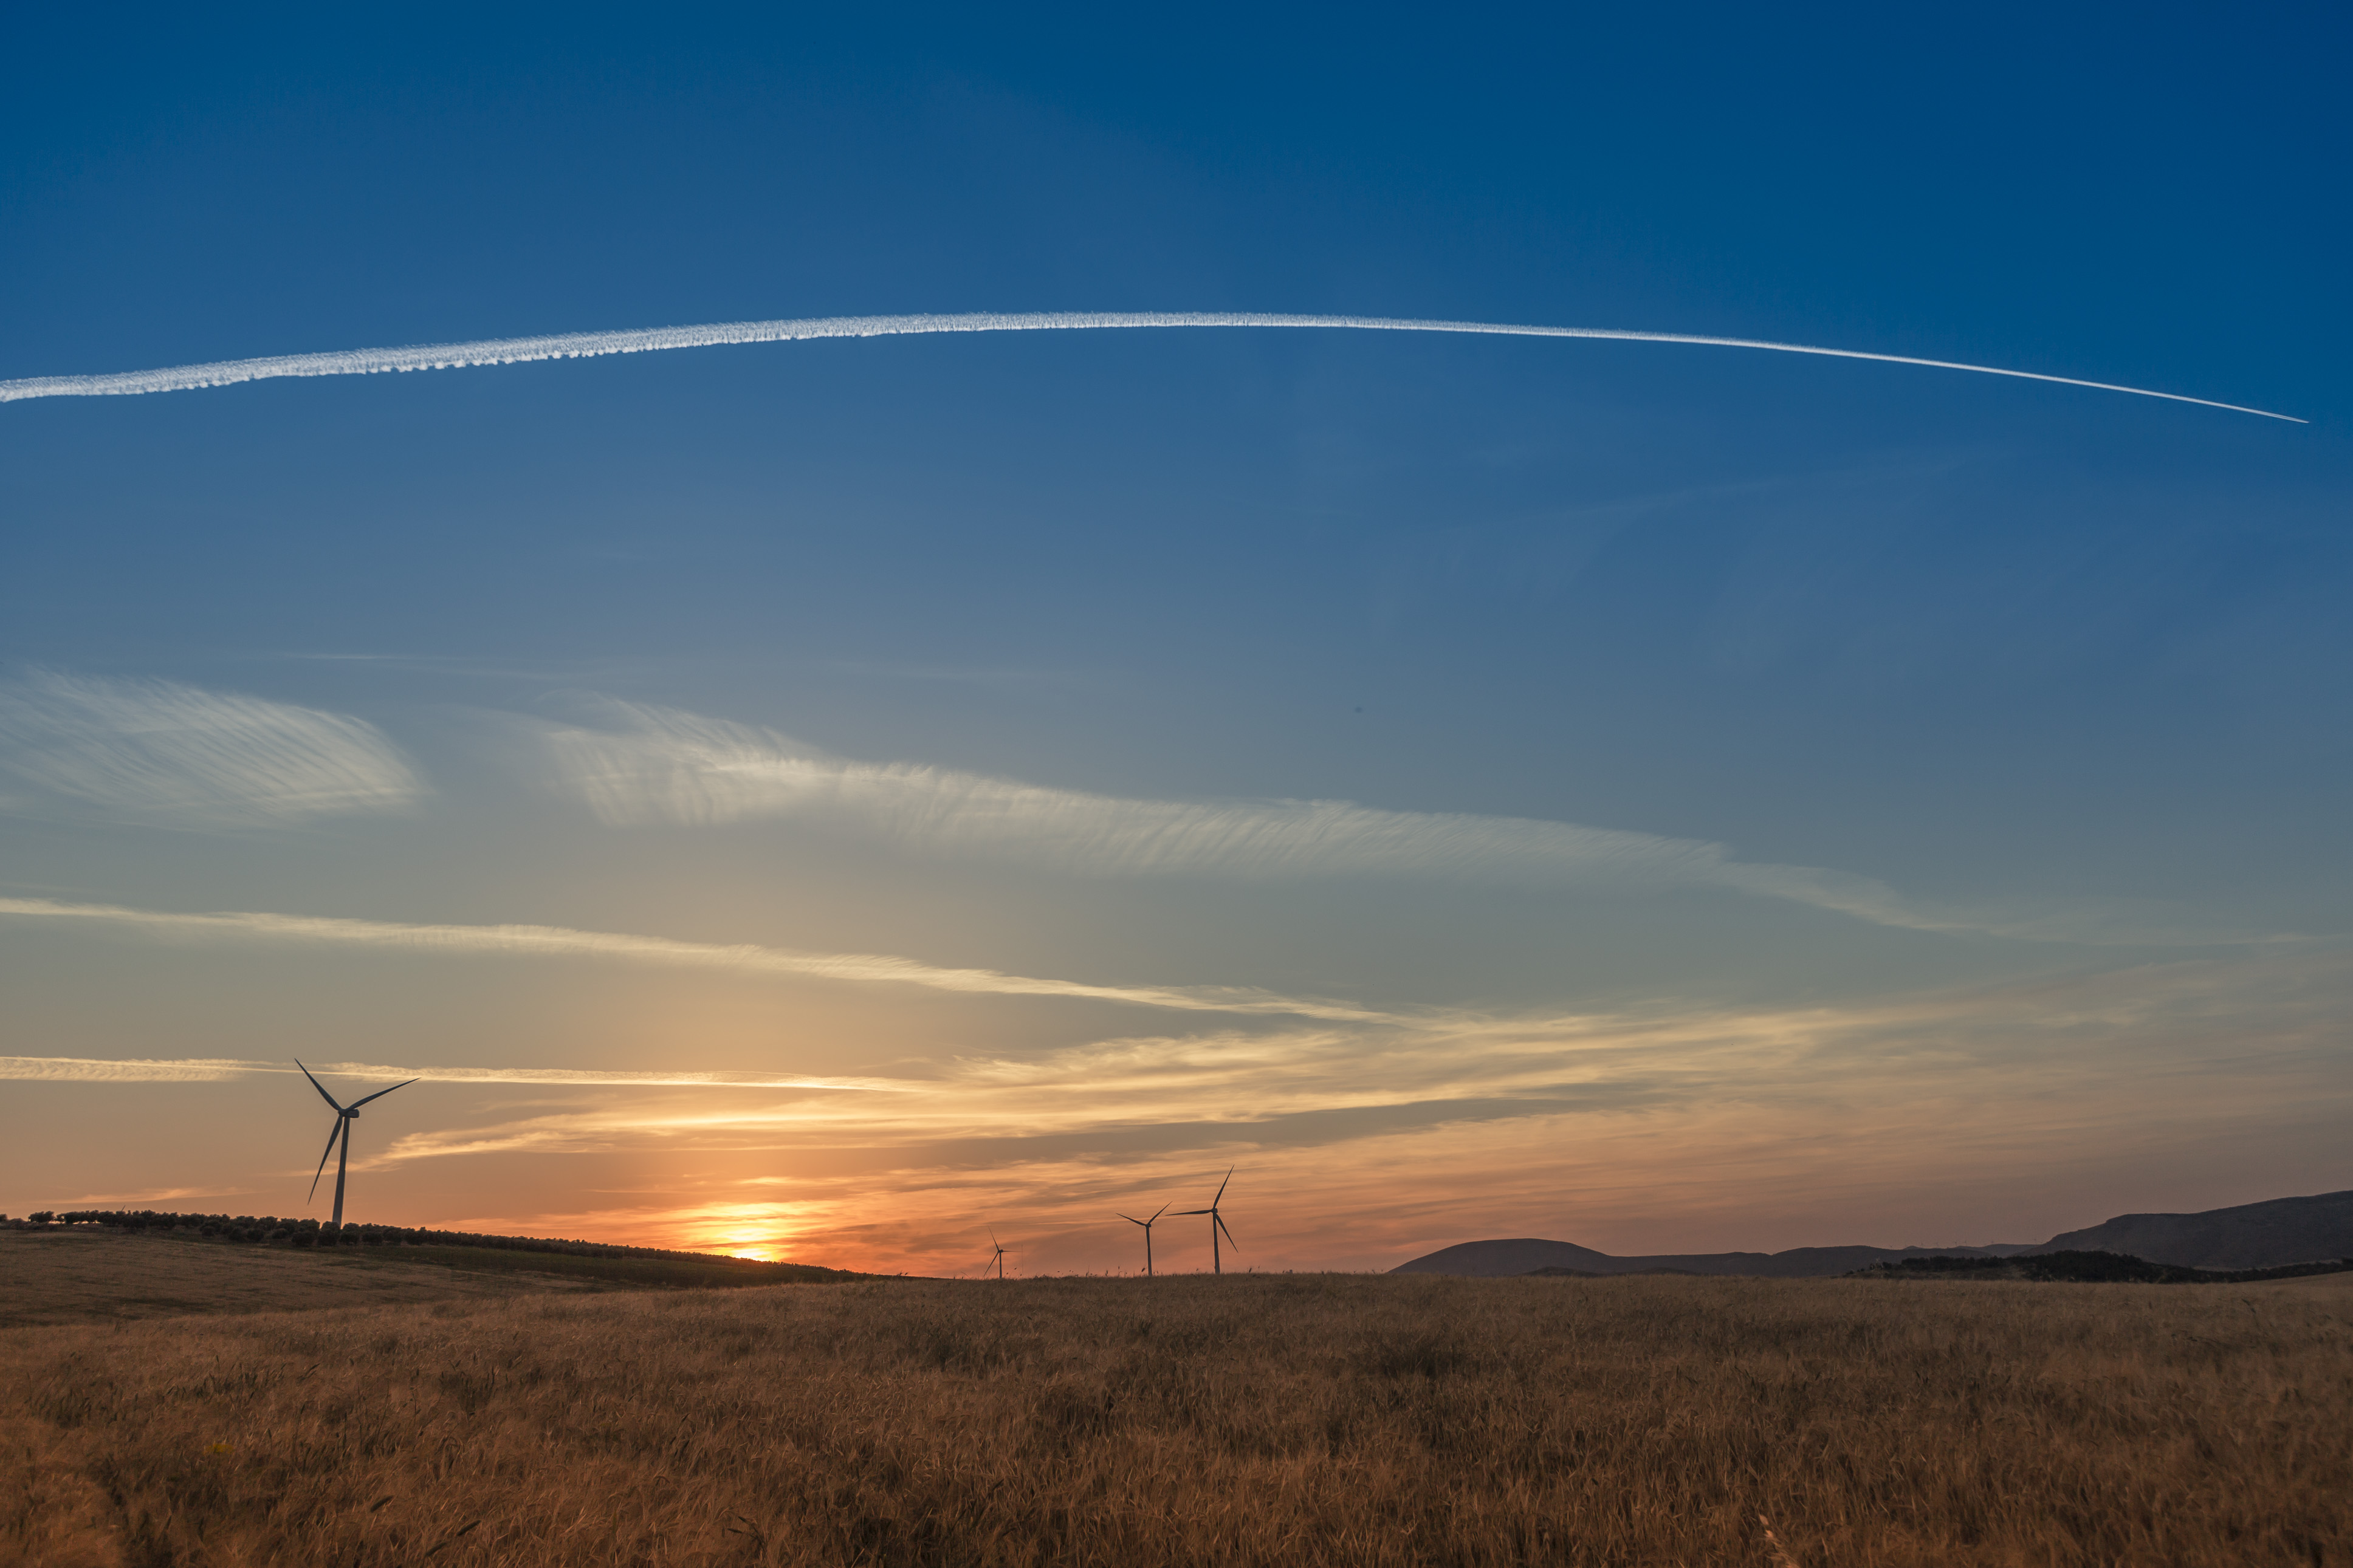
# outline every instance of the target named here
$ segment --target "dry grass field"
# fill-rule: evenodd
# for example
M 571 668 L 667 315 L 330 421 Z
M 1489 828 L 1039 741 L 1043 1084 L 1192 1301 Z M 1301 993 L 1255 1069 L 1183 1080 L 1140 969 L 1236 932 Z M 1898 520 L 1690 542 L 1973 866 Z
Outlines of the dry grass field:
M 2243 1287 L 1695 1279 L 1501 1280 L 1304 1276 L 1014 1282 L 876 1281 L 737 1290 L 510 1295 L 397 1305 L 7 1330 L 0 1347 L 0 1560 L 62 1568 L 86 1564 L 2353 1564 L 2353 1294 L 2346 1277 Z

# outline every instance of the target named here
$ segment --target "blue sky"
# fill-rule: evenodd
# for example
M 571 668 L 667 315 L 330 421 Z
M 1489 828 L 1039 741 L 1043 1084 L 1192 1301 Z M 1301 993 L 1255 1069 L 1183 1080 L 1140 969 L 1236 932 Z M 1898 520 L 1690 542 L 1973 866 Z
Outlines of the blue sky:
M 1261 1267 L 1374 1267 L 1477 1234 L 1546 1234 L 1615 1249 L 2030 1239 L 2125 1208 L 2197 1207 L 2345 1185 L 2348 518 L 2341 12 L 1620 16 L 1230 13 L 826 16 L 417 12 L 364 25 L 295 12 L 26 19 L 5 56 L 0 379 L 529 333 L 921 310 L 1245 310 L 1461 319 L 1730 335 L 1991 364 L 2283 410 L 2309 423 L 1947 371 L 1666 344 L 1241 330 L 934 336 L 776 344 L 0 406 L 0 937 L 12 1068 L 0 1199 L 18 1209 L 99 1197 L 295 1213 L 318 1137 L 289 1058 L 441 1071 L 367 1121 L 354 1215 L 665 1238 L 853 1263 L 946 1269 L 989 1224 L 1029 1227 L 1036 1267 L 1125 1266 L 1098 1212 L 1246 1166 Z M 1021 975 L 1048 988 L 839 975 L 715 956 L 746 945 Z M 741 1074 L 862 1089 L 549 1080 L 564 1074 Z M 527 951 L 482 931 L 512 923 L 598 935 Z M 288 917 L 269 927 L 171 924 L 218 910 Z M 1234 1011 L 1235 986 L 1310 1011 Z

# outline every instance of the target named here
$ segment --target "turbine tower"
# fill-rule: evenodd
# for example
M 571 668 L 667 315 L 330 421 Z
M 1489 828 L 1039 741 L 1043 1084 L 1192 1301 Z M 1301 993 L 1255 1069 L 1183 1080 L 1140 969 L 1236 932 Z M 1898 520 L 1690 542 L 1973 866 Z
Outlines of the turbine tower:
M 1151 1226 L 1167 1210 L 1165 1203 L 1151 1218 L 1141 1220 L 1121 1214 L 1119 1217 L 1140 1226 L 1144 1231 L 1146 1252 L 1146 1277 L 1152 1277 L 1154 1273 L 1151 1241 Z
M 1209 1207 L 1197 1211 L 1179 1211 L 1179 1216 L 1208 1215 L 1212 1220 L 1213 1271 L 1221 1275 L 1221 1258 L 1219 1247 L 1219 1233 L 1223 1231 L 1225 1240 L 1232 1241 L 1230 1231 L 1225 1227 L 1219 1206 L 1234 1169 L 1230 1166 L 1227 1178 L 1222 1182 Z
M 316 1173 L 310 1197 L 313 1198 L 328 1155 L 341 1150 L 338 1159 L 338 1175 L 331 1228 L 339 1229 L 343 1217 L 351 1124 L 359 1115 L 360 1108 L 374 1100 L 419 1079 L 412 1079 L 363 1098 L 345 1107 L 330 1095 L 303 1064 L 296 1063 L 320 1094 L 335 1111 L 337 1118 Z

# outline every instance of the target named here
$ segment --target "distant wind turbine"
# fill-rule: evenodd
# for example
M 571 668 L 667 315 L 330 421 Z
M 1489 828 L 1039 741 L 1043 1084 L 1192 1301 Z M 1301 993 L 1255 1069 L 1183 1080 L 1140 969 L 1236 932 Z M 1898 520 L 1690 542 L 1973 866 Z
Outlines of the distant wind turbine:
M 298 1058 L 297 1064 L 320 1094 L 336 1112 L 337 1119 L 314 1177 L 310 1197 L 314 1198 L 327 1156 L 341 1150 L 338 1159 L 338 1175 L 331 1228 L 340 1229 L 343 1218 L 351 1124 L 359 1115 L 360 1107 L 397 1089 L 420 1079 L 412 1079 L 363 1098 L 345 1107 L 336 1100 Z
M 992 1228 L 990 1232 L 994 1252 L 991 1261 L 997 1271 L 997 1278 L 1001 1281 L 1004 1278 L 1004 1259 L 1008 1252 L 996 1238 Z M 987 1265 L 984 1266 L 984 1278 L 987 1278 Z
M 1144 1231 L 1146 1252 L 1146 1268 L 1147 1278 L 1154 1274 L 1151 1242 L 1151 1226 L 1167 1210 L 1165 1203 L 1151 1218 L 1141 1220 L 1121 1214 L 1119 1217 L 1140 1226 Z
M 1197 1211 L 1179 1211 L 1179 1216 L 1208 1215 L 1212 1220 L 1213 1271 L 1221 1275 L 1221 1258 L 1219 1247 L 1219 1232 L 1223 1232 L 1225 1240 L 1232 1241 L 1230 1231 L 1225 1226 L 1219 1206 L 1234 1169 L 1230 1167 L 1227 1177 L 1222 1183 L 1209 1207 Z

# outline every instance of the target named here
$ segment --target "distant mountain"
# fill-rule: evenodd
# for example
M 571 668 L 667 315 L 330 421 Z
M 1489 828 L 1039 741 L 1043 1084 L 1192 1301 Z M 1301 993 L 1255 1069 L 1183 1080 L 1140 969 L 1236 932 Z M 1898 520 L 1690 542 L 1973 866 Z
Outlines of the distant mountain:
M 1546 1272 L 1596 1277 L 1670 1272 L 1700 1275 L 1785 1278 L 1831 1277 L 1884 1262 L 1926 1257 L 2003 1258 L 2030 1250 L 2031 1244 L 1986 1247 L 1883 1248 L 1859 1246 L 1799 1248 L 1774 1254 L 1742 1252 L 1715 1254 L 1616 1257 L 1567 1243 L 1531 1237 L 1461 1243 L 1392 1268 L 1396 1274 L 1435 1274 L 1468 1277 L 1505 1277 Z
M 1860 1246 L 1798 1248 L 1773 1254 L 1745 1252 L 1620 1258 L 1565 1242 L 1534 1238 L 1497 1239 L 1460 1243 L 1401 1265 L 1391 1273 L 1503 1278 L 1545 1272 L 1566 1275 L 1613 1276 L 1669 1271 L 1714 1276 L 1808 1278 L 1836 1276 L 1878 1264 L 1936 1257 L 1999 1258 L 2064 1251 L 2106 1251 L 2164 1264 L 2214 1269 L 2249 1269 L 2353 1257 L 2353 1191 L 2286 1198 L 2190 1215 L 2129 1215 L 2043 1242 L 1976 1247 L 1883 1248 Z
M 2098 1226 L 2061 1235 L 2031 1252 L 2103 1250 L 2141 1258 L 2152 1262 L 2212 1269 L 2250 1269 L 2353 1257 L 2353 1190 L 2316 1195 L 2284 1198 L 2194 1214 L 2143 1214 L 2116 1216 Z

